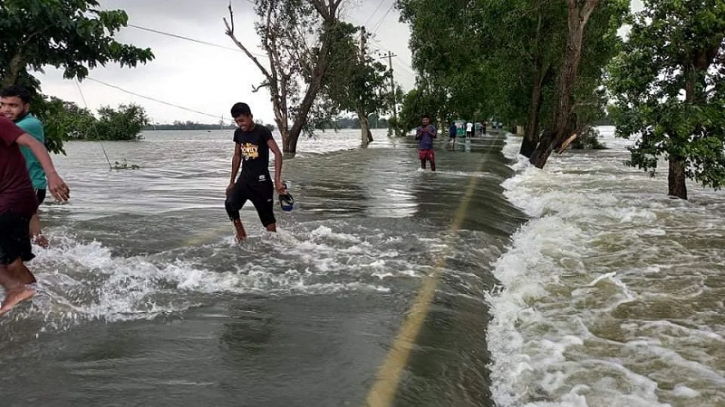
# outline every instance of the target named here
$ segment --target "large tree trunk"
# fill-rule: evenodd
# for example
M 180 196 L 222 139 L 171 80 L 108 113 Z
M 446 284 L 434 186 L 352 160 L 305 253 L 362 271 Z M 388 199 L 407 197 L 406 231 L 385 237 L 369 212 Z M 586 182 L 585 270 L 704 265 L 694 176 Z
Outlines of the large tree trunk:
M 542 103 L 542 91 L 544 79 L 546 73 L 542 71 L 542 67 L 537 67 L 534 77 L 534 82 L 531 97 L 531 102 L 529 109 L 525 135 L 522 142 L 520 153 L 530 159 L 539 141 L 539 133 L 540 129 L 539 124 L 539 116 Z
M 314 101 L 322 86 L 322 81 L 327 62 L 327 56 L 321 52 L 317 68 L 314 71 L 306 92 L 295 118 L 295 120 L 289 132 L 287 143 L 283 142 L 283 151 L 287 153 L 296 153 L 296 148 L 299 137 L 307 121 L 308 115 L 314 103 Z M 323 45 L 323 50 L 330 47 L 328 43 L 327 46 Z
M 698 82 L 699 80 L 701 90 L 706 88 L 704 81 L 701 77 L 698 77 L 698 73 L 708 70 L 713 60 L 718 51 L 720 42 L 715 40 L 712 46 L 696 52 L 692 55 L 690 63 L 685 68 L 687 80 L 685 87 L 685 103 L 692 105 L 698 105 L 706 100 L 706 96 L 702 91 L 698 91 Z M 670 156 L 669 161 L 668 186 L 668 195 L 674 197 L 687 200 L 688 198 L 686 184 L 686 172 L 687 161 L 684 157 Z M 690 135 L 677 135 L 673 132 L 674 137 L 680 136 L 684 143 L 688 142 Z
M 364 112 L 358 111 L 358 118 L 360 123 L 361 129 L 361 147 L 366 148 L 369 143 L 373 141 L 367 116 Z
M 536 33 L 534 59 L 533 63 L 534 69 L 532 76 L 532 86 L 531 97 L 525 133 L 520 150 L 520 154 L 530 159 L 539 141 L 539 115 L 541 104 L 541 100 L 544 72 L 540 49 L 539 46 L 541 38 L 542 20 L 541 10 L 539 10 L 539 15 Z
M 329 62 L 329 55 L 335 35 L 331 32 L 338 21 L 337 13 L 341 0 L 331 0 L 327 3 L 321 0 L 311 0 L 311 2 L 316 8 L 325 21 L 325 30 L 322 36 L 322 41 L 315 66 L 314 66 L 308 87 L 304 97 L 295 117 L 295 120 L 289 132 L 289 136 L 287 143 L 283 143 L 284 152 L 291 153 L 295 153 L 298 140 L 304 126 L 307 123 L 308 115 L 321 88 L 325 77 Z
M 685 167 L 686 163 L 684 159 L 676 157 L 670 157 L 669 164 L 668 187 L 668 195 L 687 200 L 688 198 L 687 193 L 686 182 Z
M 570 124 L 572 92 L 577 78 L 585 26 L 591 14 L 596 8 L 601 0 L 587 0 L 580 6 L 577 0 L 568 0 L 568 33 L 566 59 L 558 80 L 558 103 L 556 107 L 554 125 L 553 130 L 547 131 L 541 139 L 537 147 L 530 158 L 530 162 L 538 168 L 543 168 L 556 145 L 560 144 L 569 137 L 568 130 Z
M 25 65 L 22 54 L 18 53 L 19 54 L 14 55 L 10 62 L 9 70 L 6 76 L 2 79 L 1 83 L 2 87 L 4 87 L 16 84 L 21 72 Z
M 286 151 L 284 146 L 288 144 L 289 136 L 289 122 L 287 114 L 287 110 L 284 106 L 284 96 L 278 97 L 272 97 L 271 99 L 275 116 L 275 121 L 277 125 L 278 130 L 281 136 L 283 148 L 283 152 L 287 152 Z M 280 95 L 286 95 L 286 93 L 283 93 Z

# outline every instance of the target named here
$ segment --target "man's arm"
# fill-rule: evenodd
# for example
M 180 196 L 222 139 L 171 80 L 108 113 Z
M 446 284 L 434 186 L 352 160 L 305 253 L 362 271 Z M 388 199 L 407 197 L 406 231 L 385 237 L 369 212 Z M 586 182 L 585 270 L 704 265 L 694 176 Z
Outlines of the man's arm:
M 421 139 L 424 133 L 423 129 L 420 127 L 418 127 L 416 133 L 415 139 L 417 140 Z
M 430 130 L 430 133 L 432 137 L 433 138 L 437 138 L 437 132 L 435 127 L 431 125 L 429 126 Z
M 232 166 L 231 177 L 230 182 L 226 190 L 227 195 L 234 186 L 236 177 L 240 168 L 242 155 L 241 154 L 241 147 L 239 143 L 235 143 L 235 148 L 232 160 Z
M 52 160 L 44 145 L 38 141 L 32 136 L 24 132 L 17 140 L 18 144 L 28 147 L 39 162 L 46 173 L 48 179 L 49 189 L 52 195 L 59 201 L 63 202 L 69 200 L 69 188 L 57 173 L 52 162 Z
M 270 138 L 267 142 L 269 149 L 274 153 L 275 161 L 274 165 L 275 169 L 275 179 L 274 181 L 276 190 L 279 194 L 283 194 L 286 192 L 281 180 L 283 157 L 283 155 L 274 139 Z

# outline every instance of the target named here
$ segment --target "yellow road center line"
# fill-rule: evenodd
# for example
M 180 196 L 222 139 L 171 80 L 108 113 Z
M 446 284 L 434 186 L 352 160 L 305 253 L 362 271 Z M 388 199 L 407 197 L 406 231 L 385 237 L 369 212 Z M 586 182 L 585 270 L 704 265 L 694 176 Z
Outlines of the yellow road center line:
M 472 175 L 461 203 L 458 208 L 447 234 L 444 252 L 437 258 L 432 275 L 424 277 L 422 286 L 389 351 L 383 364 L 379 370 L 375 382 L 369 392 L 364 406 L 371 407 L 392 407 L 403 369 L 407 366 L 412 349 L 434 298 L 436 286 L 442 275 L 455 235 L 461 228 L 478 181 L 478 177 Z M 484 160 L 482 159 L 476 172 L 482 172 Z
M 445 249 L 439 256 L 435 264 L 432 274 L 425 277 L 416 299 L 402 325 L 383 364 L 379 370 L 375 381 L 367 396 L 365 406 L 370 407 L 388 407 L 392 406 L 399 384 L 402 371 L 407 365 L 413 346 L 428 313 L 435 294 L 436 287 L 447 261 L 448 254 L 452 251 L 452 245 L 455 235 L 460 229 L 465 219 L 479 177 L 471 176 L 464 196 L 456 212 L 444 242 Z M 186 246 L 194 246 L 205 242 L 227 228 L 215 229 L 200 235 L 194 236 L 186 241 Z M 476 172 L 481 172 L 484 164 L 484 159 L 482 159 Z M 498 134 L 494 140 L 498 140 Z

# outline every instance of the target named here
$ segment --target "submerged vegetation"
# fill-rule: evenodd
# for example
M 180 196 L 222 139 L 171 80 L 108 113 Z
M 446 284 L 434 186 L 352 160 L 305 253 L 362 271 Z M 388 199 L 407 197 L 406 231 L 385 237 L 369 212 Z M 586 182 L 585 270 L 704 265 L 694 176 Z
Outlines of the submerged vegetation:
M 108 107 L 103 107 L 97 111 L 97 116 L 93 115 L 88 109 L 84 109 L 71 102 L 67 102 L 53 97 L 44 105 L 43 116 L 45 126 L 63 134 L 65 139 L 86 140 L 109 140 L 122 141 L 139 139 L 143 127 L 147 125 L 148 121 L 144 108 L 135 104 L 121 105 L 115 109 Z

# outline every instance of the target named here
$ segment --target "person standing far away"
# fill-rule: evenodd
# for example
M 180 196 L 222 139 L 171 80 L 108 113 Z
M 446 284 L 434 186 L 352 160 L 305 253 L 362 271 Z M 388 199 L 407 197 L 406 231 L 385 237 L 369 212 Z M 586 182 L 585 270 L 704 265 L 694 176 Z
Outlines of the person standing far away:
M 230 182 L 226 189 L 225 209 L 234 226 L 238 242 L 246 239 L 247 235 L 240 218 L 240 211 L 247 200 L 251 201 L 257 212 L 262 225 L 270 232 L 276 232 L 276 221 L 273 210 L 273 196 L 275 188 L 280 195 L 286 194 L 286 189 L 281 179 L 283 156 L 269 129 L 263 126 L 255 124 L 250 107 L 245 103 L 235 103 L 231 109 L 231 114 L 238 127 L 234 134 L 235 149 L 232 161 L 232 170 Z M 275 156 L 275 175 L 273 184 L 269 171 L 269 154 L 270 150 Z M 241 164 L 241 173 L 235 182 Z
M 37 280 L 24 263 L 34 258 L 30 239 L 29 228 L 30 219 L 37 210 L 38 204 L 20 147 L 24 146 L 29 148 L 47 174 L 49 190 L 58 201 L 68 201 L 70 193 L 69 189 L 57 173 L 50 157 L 43 144 L 25 132 L 4 116 L 0 115 L 0 283 L 6 292 L 0 307 L 0 316 L 4 315 L 17 304 L 32 297 L 35 292 L 33 285 Z
M 473 125 L 471 122 L 467 122 L 466 127 L 466 137 L 470 138 L 471 137 L 473 136 Z
M 449 134 L 450 144 L 454 146 L 455 142 L 457 134 L 457 128 L 455 122 L 452 122 L 449 128 Z
M 487 135 L 487 121 L 483 121 L 481 124 L 482 128 L 482 135 Z
M 12 85 L 0 90 L 0 114 L 11 120 L 26 133 L 32 136 L 41 143 L 45 143 L 43 124 L 30 111 L 31 94 L 24 88 L 16 85 Z M 24 157 L 31 181 L 40 205 L 44 202 L 46 195 L 47 182 L 45 173 L 39 161 L 27 147 L 21 146 L 21 151 Z M 33 241 L 42 247 L 47 248 L 48 242 L 42 232 L 39 214 L 36 210 L 30 221 L 30 236 Z
M 426 168 L 426 161 L 430 161 L 431 165 L 431 171 L 436 171 L 433 141 L 437 136 L 436 133 L 436 128 L 430 124 L 430 120 L 429 116 L 425 115 L 422 118 L 422 125 L 417 128 L 415 139 L 419 141 L 418 150 L 419 148 L 419 156 L 421 163 L 421 168 L 425 170 Z

